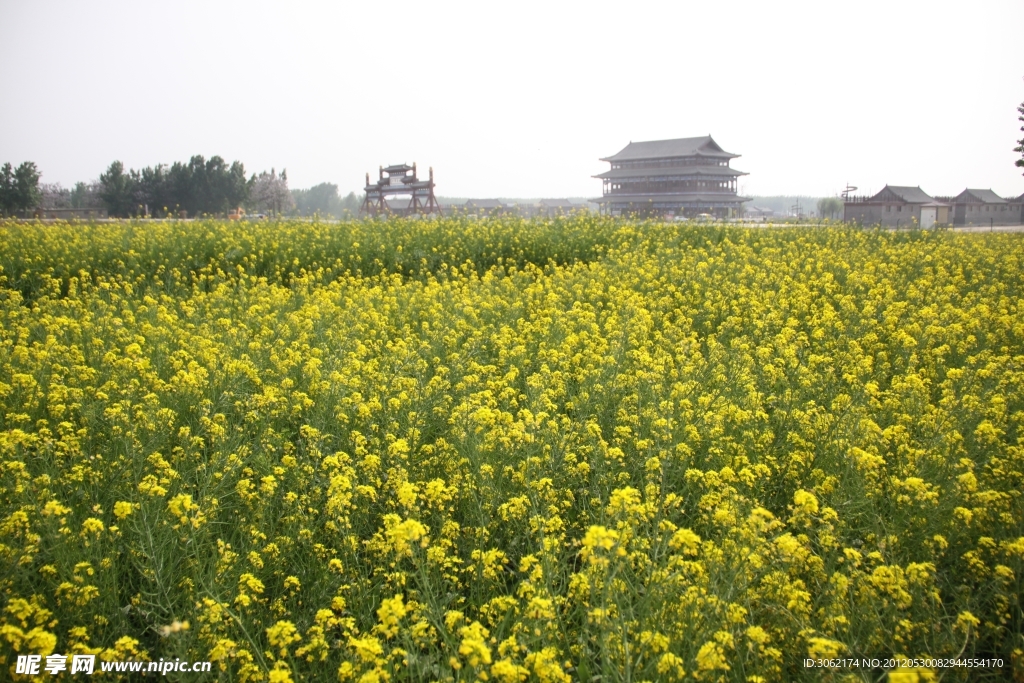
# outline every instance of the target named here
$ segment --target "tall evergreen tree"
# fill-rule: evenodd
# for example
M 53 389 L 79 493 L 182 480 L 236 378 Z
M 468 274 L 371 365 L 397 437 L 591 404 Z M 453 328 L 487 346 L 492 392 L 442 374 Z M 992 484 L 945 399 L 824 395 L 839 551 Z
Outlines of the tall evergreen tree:
M 40 206 L 42 198 L 42 192 L 39 186 L 40 174 L 34 162 L 27 161 L 14 168 L 9 162 L 0 167 L 0 215 L 13 215 L 23 212 L 27 212 Z
M 100 196 L 107 208 L 109 215 L 115 217 L 128 217 L 137 212 L 134 183 L 131 172 L 125 172 L 123 163 L 119 161 L 113 161 L 105 173 L 100 175 Z
M 78 209 L 96 209 L 100 208 L 104 205 L 100 196 L 101 190 L 101 186 L 98 181 L 94 181 L 87 183 L 79 181 L 75 185 L 71 192 L 71 207 Z
M 240 207 L 244 203 L 248 197 L 248 185 L 246 178 L 244 165 L 238 161 L 234 161 L 231 165 L 223 179 L 223 187 L 222 191 L 226 201 L 225 211 Z
M 0 169 L 0 215 L 6 216 L 14 213 L 15 200 L 14 181 L 14 174 L 12 164 L 7 161 Z
M 195 216 L 204 213 L 210 213 L 209 208 L 211 196 L 207 171 L 207 163 L 203 155 L 194 155 L 188 162 L 189 176 L 187 204 L 183 203 L 189 209 L 189 214 Z
M 42 194 L 39 186 L 40 174 L 34 162 L 26 161 L 19 165 L 14 172 L 14 182 L 16 206 L 16 211 L 31 211 L 41 204 Z
M 139 215 L 147 208 L 150 215 L 159 216 L 184 210 L 190 217 L 205 214 L 221 214 L 241 205 L 246 200 L 249 187 L 246 181 L 244 164 L 235 160 L 229 167 L 223 157 L 215 156 L 207 160 L 201 155 L 194 155 L 187 163 L 176 162 L 169 166 L 161 164 L 143 169 L 126 171 L 120 162 L 114 162 L 105 174 L 101 175 L 102 195 L 111 216 Z
M 163 216 L 174 208 L 175 203 L 170 191 L 167 175 L 167 167 L 161 163 L 153 167 L 145 167 L 139 174 L 139 197 L 144 205 L 148 207 L 150 216 Z

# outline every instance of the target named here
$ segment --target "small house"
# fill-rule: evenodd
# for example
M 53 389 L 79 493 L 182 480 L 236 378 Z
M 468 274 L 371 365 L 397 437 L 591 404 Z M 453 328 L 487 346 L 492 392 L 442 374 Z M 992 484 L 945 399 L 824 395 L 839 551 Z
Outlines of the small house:
M 968 188 L 952 199 L 953 211 L 953 224 L 957 226 L 966 226 L 970 225 L 981 226 L 1006 225 L 1015 225 L 1021 223 L 1021 202 L 1016 199 L 1007 200 L 999 196 L 990 189 L 972 189 Z
M 537 205 L 537 213 L 549 216 L 557 215 L 560 213 L 568 213 L 579 207 L 574 205 L 567 199 L 541 199 Z
M 880 192 L 871 197 L 849 197 L 844 202 L 844 221 L 870 225 L 881 225 L 891 227 L 911 227 L 915 225 L 925 229 L 937 224 L 948 224 L 950 220 L 950 204 L 937 200 L 926 193 L 919 187 L 886 185 Z
M 508 209 L 507 205 L 498 199 L 470 199 L 463 205 L 463 209 L 467 212 L 472 213 L 484 214 L 503 213 Z
M 764 219 L 774 217 L 774 209 L 752 206 L 748 207 L 744 207 L 743 212 L 745 217 L 749 219 L 763 220 Z

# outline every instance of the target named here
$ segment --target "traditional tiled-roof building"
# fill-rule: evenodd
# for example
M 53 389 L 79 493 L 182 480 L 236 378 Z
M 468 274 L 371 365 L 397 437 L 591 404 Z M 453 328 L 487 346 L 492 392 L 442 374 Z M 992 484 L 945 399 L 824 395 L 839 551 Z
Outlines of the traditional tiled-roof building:
M 975 225 L 1015 225 L 1022 222 L 1022 202 L 1018 199 L 1004 199 L 1000 197 L 990 189 L 972 189 L 968 188 L 955 197 L 951 198 L 950 202 L 953 206 L 953 224 L 958 226 Z
M 950 223 L 949 204 L 935 199 L 918 187 L 886 185 L 880 192 L 871 197 L 850 197 L 844 201 L 844 222 L 855 222 L 866 225 L 880 225 L 896 227 L 909 227 L 917 225 L 923 228 L 929 228 L 936 224 L 946 224 Z
M 538 203 L 538 207 L 543 211 L 550 213 L 558 212 L 559 211 L 568 212 L 573 210 L 578 207 L 573 204 L 567 199 L 541 199 Z
M 761 219 L 772 217 L 774 217 L 774 209 L 752 206 L 746 206 L 744 209 L 744 217 L 748 218 Z
M 746 174 L 729 166 L 731 159 L 740 156 L 725 151 L 709 136 L 654 141 L 632 142 L 615 155 L 600 160 L 610 162 L 611 169 L 595 177 L 603 180 L 603 196 L 595 200 L 606 214 L 619 215 L 633 213 L 656 215 L 693 216 L 705 213 L 724 218 L 738 216 L 744 198 L 737 195 L 737 177 Z
M 510 207 L 498 199 L 470 199 L 463 205 L 463 209 L 467 212 L 474 213 L 501 213 L 506 211 Z

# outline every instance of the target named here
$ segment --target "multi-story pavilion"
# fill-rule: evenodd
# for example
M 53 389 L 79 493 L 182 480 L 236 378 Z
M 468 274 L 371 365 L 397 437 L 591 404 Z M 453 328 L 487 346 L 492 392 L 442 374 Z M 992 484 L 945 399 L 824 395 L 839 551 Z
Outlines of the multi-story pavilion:
M 747 174 L 729 167 L 730 160 L 739 156 L 725 151 L 709 136 L 631 143 L 615 155 L 600 160 L 610 162 L 611 169 L 595 177 L 603 180 L 603 196 L 595 201 L 600 204 L 602 212 L 614 215 L 637 214 L 693 217 L 702 214 L 708 214 L 721 218 L 734 217 L 740 214 L 741 204 L 749 199 L 737 195 L 737 177 Z

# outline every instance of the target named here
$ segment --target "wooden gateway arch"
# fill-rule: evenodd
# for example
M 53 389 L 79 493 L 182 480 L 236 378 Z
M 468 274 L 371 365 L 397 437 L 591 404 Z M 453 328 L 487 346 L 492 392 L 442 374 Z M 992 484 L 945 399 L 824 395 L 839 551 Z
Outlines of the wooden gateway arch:
M 429 169 L 429 178 L 421 181 L 417 175 L 416 162 L 411 166 L 404 164 L 379 167 L 379 180 L 371 184 L 368 172 L 366 176 L 365 197 L 360 209 L 361 214 L 373 216 L 388 215 L 404 215 L 441 213 L 441 210 L 434 193 L 435 182 L 432 168 Z M 406 203 L 404 196 L 409 198 Z

